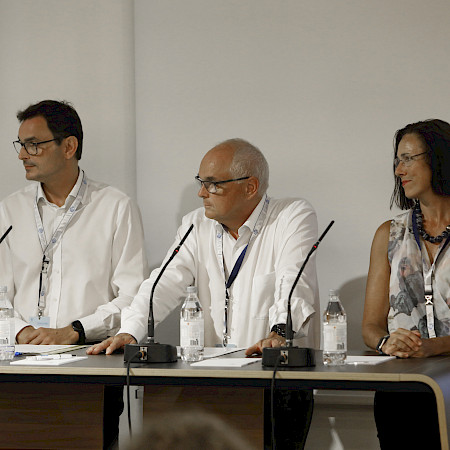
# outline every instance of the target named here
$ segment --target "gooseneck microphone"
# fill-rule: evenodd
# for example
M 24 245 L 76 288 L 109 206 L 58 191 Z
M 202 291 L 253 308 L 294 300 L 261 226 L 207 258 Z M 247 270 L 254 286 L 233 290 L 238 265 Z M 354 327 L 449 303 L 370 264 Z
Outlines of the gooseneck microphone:
M 125 345 L 124 356 L 124 361 L 127 362 L 152 363 L 162 363 L 177 362 L 177 352 L 176 347 L 169 344 L 162 344 L 155 342 L 154 335 L 154 330 L 153 297 L 156 286 L 167 267 L 179 251 L 181 247 L 192 230 L 194 226 L 192 223 L 191 225 L 181 240 L 179 244 L 174 250 L 169 258 L 162 268 L 153 284 L 149 300 L 148 334 L 147 341 L 145 344 L 129 344 Z
M 287 307 L 286 330 L 286 346 L 282 347 L 270 347 L 263 349 L 262 364 L 265 366 L 275 366 L 279 360 L 280 366 L 291 367 L 314 366 L 315 364 L 314 350 L 310 348 L 293 347 L 293 331 L 291 309 L 291 297 L 298 282 L 310 257 L 318 247 L 320 243 L 331 227 L 334 223 L 333 219 L 329 224 L 316 243 L 312 246 L 299 271 L 293 284 L 288 297 Z M 282 358 L 280 362 L 279 359 L 280 355 Z
M 10 225 L 8 229 L 6 231 L 1 237 L 0 239 L 0 243 L 4 242 L 3 241 L 7 236 L 12 229 L 12 225 Z

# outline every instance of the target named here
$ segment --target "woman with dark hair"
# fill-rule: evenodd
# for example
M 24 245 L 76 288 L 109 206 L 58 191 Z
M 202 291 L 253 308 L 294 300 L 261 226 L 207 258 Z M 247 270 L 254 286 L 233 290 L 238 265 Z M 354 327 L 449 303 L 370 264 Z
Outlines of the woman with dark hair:
M 362 328 L 364 341 L 370 347 L 381 353 L 402 358 L 423 358 L 450 352 L 450 124 L 441 120 L 428 120 L 408 125 L 396 133 L 394 163 L 395 187 L 391 202 L 406 211 L 381 225 L 376 232 L 372 245 Z M 441 448 L 434 395 L 426 393 L 391 393 L 378 391 L 375 396 L 375 417 L 381 449 L 416 448 Z

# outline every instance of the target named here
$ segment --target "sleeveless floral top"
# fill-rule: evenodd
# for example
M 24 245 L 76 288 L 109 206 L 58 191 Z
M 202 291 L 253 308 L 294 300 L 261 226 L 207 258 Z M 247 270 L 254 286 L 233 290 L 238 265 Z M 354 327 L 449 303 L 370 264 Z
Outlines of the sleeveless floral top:
M 388 251 L 388 258 L 391 268 L 389 296 L 390 308 L 388 315 L 388 329 L 390 333 L 399 328 L 411 330 L 418 330 L 423 338 L 428 338 L 425 302 L 424 296 L 423 265 L 427 272 L 431 267 L 429 257 L 421 237 L 422 252 L 418 246 L 414 236 L 412 225 L 412 209 L 397 216 L 391 221 Z M 433 295 L 436 337 L 450 335 L 450 242 L 441 253 L 436 263 L 433 278 Z M 440 243 L 440 248 L 444 245 L 445 240 Z

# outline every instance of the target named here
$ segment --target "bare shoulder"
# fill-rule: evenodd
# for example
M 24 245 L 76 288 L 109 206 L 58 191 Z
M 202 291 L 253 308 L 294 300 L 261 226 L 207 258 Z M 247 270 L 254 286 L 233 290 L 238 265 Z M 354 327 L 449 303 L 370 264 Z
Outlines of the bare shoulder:
M 383 248 L 387 251 L 389 239 L 391 221 L 386 221 L 380 225 L 376 231 L 374 236 L 372 246 L 372 250 L 374 247 L 382 249 Z

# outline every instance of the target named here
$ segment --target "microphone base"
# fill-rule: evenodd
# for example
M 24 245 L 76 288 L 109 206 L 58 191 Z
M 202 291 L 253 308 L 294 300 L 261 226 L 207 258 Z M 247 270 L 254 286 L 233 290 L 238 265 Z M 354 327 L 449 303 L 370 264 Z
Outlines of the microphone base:
M 152 343 L 147 343 L 143 344 L 129 344 L 125 345 L 124 354 L 124 362 L 141 363 L 172 363 L 177 362 L 177 351 L 176 347 L 168 344 Z
M 283 356 L 283 359 L 278 364 L 279 367 L 311 367 L 315 366 L 315 353 L 314 349 L 308 348 L 302 348 L 294 346 L 289 347 L 268 347 L 263 349 L 262 360 L 262 365 L 268 367 L 274 367 L 277 363 L 278 357 Z

